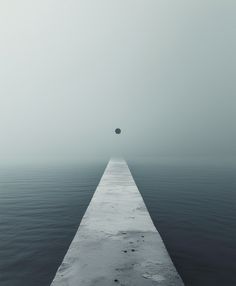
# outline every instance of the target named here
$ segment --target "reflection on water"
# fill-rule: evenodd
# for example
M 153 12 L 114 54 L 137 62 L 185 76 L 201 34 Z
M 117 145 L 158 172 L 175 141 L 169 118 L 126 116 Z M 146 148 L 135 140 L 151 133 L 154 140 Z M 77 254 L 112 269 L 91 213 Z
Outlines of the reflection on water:
M 236 192 L 235 167 L 228 166 L 200 164 L 196 165 L 190 163 L 185 165 L 158 163 L 143 161 L 129 161 L 129 165 L 154 222 L 162 236 L 176 266 L 186 284 L 190 286 L 221 285 L 231 286 L 236 285 L 236 279 L 234 273 L 236 266 L 235 260 L 236 254 Z M 75 233 L 88 204 L 104 170 L 106 162 L 76 166 L 74 165 L 54 168 L 48 167 L 0 168 L 0 286 L 26 286 L 49 285 Z

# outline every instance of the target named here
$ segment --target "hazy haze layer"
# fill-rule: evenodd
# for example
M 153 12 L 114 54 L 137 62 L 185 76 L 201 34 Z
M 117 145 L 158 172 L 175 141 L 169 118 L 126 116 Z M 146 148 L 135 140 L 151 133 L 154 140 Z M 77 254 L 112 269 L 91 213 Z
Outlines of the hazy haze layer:
M 236 154 L 236 85 L 235 81 L 236 69 L 236 0 L 141 0 L 90 0 L 66 0 L 43 0 L 39 1 L 25 0 L 1 0 L 0 7 L 0 129 L 1 134 L 0 149 L 0 157 L 2 161 L 53 160 L 69 160 L 89 156 L 108 156 L 119 153 L 125 156 L 148 155 L 189 155 L 230 156 Z M 116 127 L 122 128 L 122 134 L 118 136 L 113 132 Z

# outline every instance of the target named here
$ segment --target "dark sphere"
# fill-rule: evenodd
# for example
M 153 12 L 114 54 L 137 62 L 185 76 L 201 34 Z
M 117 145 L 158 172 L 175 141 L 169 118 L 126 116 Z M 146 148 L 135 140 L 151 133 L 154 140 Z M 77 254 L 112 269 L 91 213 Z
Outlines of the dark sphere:
M 121 133 L 121 129 L 120 128 L 116 128 L 115 131 L 116 134 L 120 134 Z

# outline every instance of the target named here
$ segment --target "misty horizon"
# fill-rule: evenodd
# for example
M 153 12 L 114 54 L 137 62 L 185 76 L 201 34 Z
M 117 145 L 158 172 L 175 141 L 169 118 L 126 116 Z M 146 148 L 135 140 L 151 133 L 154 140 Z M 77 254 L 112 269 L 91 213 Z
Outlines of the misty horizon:
M 46 0 L 38 1 L 1 1 L 0 7 L 1 57 L 0 72 L 1 76 L 0 95 L 1 164 L 10 162 L 45 161 L 75 161 L 84 158 L 102 157 L 109 158 L 117 154 L 126 157 L 149 156 L 198 157 L 236 157 L 236 151 L 236 110 L 235 56 L 236 2 L 229 0 L 185 1 L 187 0 L 171 1 L 107 1 L 64 1 Z M 123 130 L 118 137 L 113 130 L 118 127 Z

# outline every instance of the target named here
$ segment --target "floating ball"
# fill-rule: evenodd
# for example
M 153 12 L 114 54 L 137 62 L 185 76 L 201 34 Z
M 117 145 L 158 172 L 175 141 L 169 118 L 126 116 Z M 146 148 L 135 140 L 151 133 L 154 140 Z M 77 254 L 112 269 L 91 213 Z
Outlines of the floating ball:
M 121 129 L 120 128 L 116 128 L 115 131 L 116 134 L 120 134 L 121 133 Z

